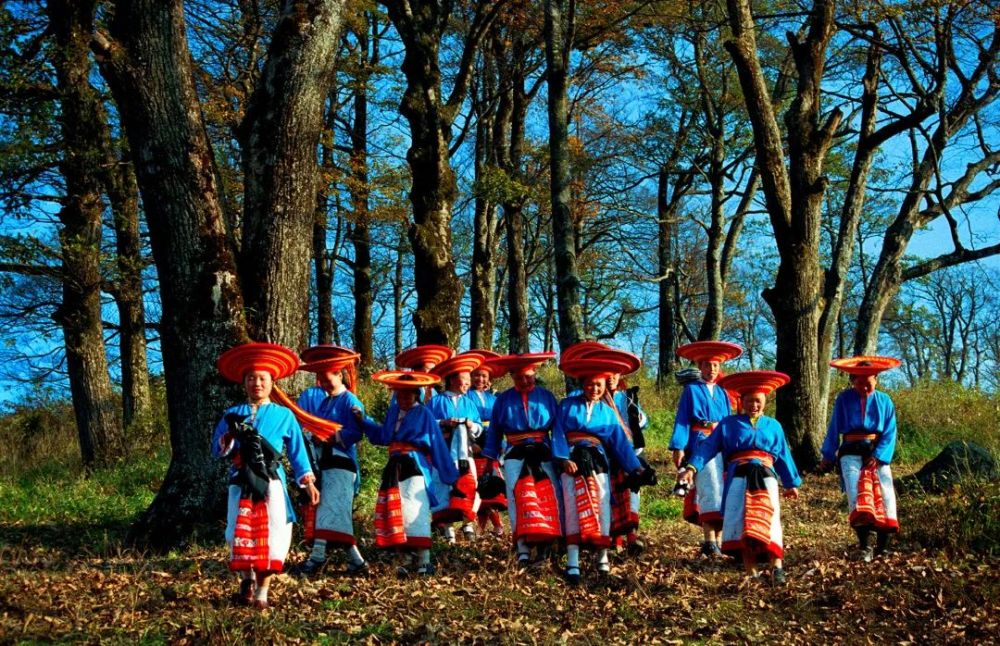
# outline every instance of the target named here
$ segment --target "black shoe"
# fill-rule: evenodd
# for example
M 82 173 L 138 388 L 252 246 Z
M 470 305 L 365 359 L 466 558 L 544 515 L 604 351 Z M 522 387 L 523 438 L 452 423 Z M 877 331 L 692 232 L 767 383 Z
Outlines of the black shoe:
M 326 566 L 326 561 L 318 561 L 308 558 L 304 562 L 292 569 L 291 574 L 301 576 L 313 576 L 320 572 Z
M 417 567 L 415 573 L 421 576 L 430 576 L 436 573 L 436 566 L 432 563 L 426 563 L 428 564 L 421 565 Z
M 352 563 L 348 563 L 346 570 L 346 574 L 350 576 L 361 577 L 367 576 L 370 570 L 367 561 L 363 561 L 357 564 Z
M 581 577 L 579 568 L 573 568 L 567 567 L 564 572 L 564 577 L 568 585 L 572 587 L 580 586 L 581 581 Z
M 785 572 L 782 568 L 778 568 L 772 571 L 772 584 L 777 587 L 781 587 L 787 584 L 787 578 Z
M 638 556 L 642 554 L 645 550 L 645 542 L 641 539 L 638 538 L 634 540 L 627 543 L 626 552 L 631 556 Z

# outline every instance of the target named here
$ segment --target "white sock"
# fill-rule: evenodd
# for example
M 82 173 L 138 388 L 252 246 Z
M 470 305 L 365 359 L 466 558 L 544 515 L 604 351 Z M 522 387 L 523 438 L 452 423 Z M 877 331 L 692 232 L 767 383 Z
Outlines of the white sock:
M 608 554 L 608 550 L 609 549 L 605 548 L 598 551 L 597 556 L 597 566 L 599 571 L 604 572 L 610 572 L 610 567 Z
M 580 551 L 579 545 L 567 545 L 566 549 L 567 557 L 567 569 L 575 569 L 579 570 L 579 557 Z
M 310 556 L 309 558 L 314 561 L 323 562 L 327 560 L 326 549 L 327 540 L 323 539 L 315 539 Z
M 347 561 L 353 565 L 359 565 L 365 562 L 356 545 L 352 545 L 344 549 Z
M 517 546 L 517 556 L 519 561 L 526 561 L 530 559 L 530 549 L 526 543 L 523 539 L 518 539 L 516 544 Z
M 446 526 L 444 535 L 448 543 L 453 544 L 456 542 L 456 537 L 455 530 L 453 526 Z
M 430 549 L 421 549 L 416 551 L 416 560 L 418 567 L 426 566 L 430 564 Z
M 266 602 L 268 599 L 268 586 L 263 586 L 261 587 L 257 587 L 255 593 L 255 601 L 262 601 Z

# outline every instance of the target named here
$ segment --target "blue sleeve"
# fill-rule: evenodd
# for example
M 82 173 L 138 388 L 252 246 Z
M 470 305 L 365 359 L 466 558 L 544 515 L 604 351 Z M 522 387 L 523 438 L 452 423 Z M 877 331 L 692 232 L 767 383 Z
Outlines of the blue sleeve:
M 491 415 L 491 422 L 485 431 L 485 437 L 482 455 L 490 459 L 498 459 L 500 450 L 501 438 L 503 437 L 502 424 L 498 423 L 496 412 L 497 412 L 496 403 L 500 401 L 499 398 L 494 403 Z
M 366 412 L 363 403 L 352 393 L 349 392 L 344 395 L 348 397 L 348 410 L 345 416 L 345 421 L 340 432 L 343 445 L 347 447 L 351 447 L 360 442 L 364 436 L 364 432 L 353 413 L 353 408 L 357 407 L 361 409 L 363 416 Z
M 568 460 L 570 452 L 568 442 L 566 436 L 567 426 L 569 418 L 569 398 L 563 400 L 558 409 L 555 418 L 555 422 L 552 432 L 552 454 L 555 459 L 564 460 Z
M 368 438 L 369 442 L 375 445 L 385 446 L 390 443 L 392 435 L 390 428 L 390 415 L 398 415 L 398 409 L 390 407 L 385 424 L 378 424 L 368 416 L 364 416 L 358 423 L 360 429 Z
M 301 427 L 289 409 L 285 424 L 287 431 L 285 440 L 288 459 L 297 482 L 304 476 L 312 472 L 308 454 Z
M 633 447 L 619 424 L 614 424 L 610 429 L 608 444 L 618 464 L 627 472 L 631 472 L 641 468 Z
M 874 449 L 873 454 L 878 461 L 885 464 L 891 463 L 894 453 L 897 430 L 896 419 L 894 405 L 888 396 L 883 393 L 881 398 L 883 405 L 885 417 L 879 440 Z
M 842 394 L 837 396 L 826 435 L 821 450 L 822 459 L 832 462 L 836 461 L 840 440 L 839 435 L 839 419 L 843 399 Z
M 688 464 L 699 471 L 703 468 L 705 464 L 717 455 L 722 450 L 723 440 L 723 431 L 728 425 L 727 421 L 733 418 L 727 417 L 722 420 L 714 429 L 709 436 L 701 441 L 696 443 L 693 451 L 693 455 L 688 457 Z
M 801 486 L 802 481 L 789 448 L 783 429 L 776 420 L 774 423 L 779 440 L 779 449 L 775 455 L 775 470 L 785 488 L 796 488 Z
M 223 457 L 220 446 L 220 439 L 228 430 L 228 425 L 223 417 L 217 424 L 214 430 L 211 445 L 211 450 L 213 457 L 219 458 Z
M 458 479 L 458 474 L 450 448 L 446 442 L 440 427 L 434 417 L 429 411 L 425 411 L 420 422 L 423 426 L 423 431 L 428 440 L 432 464 L 437 471 L 441 481 L 447 484 L 452 484 Z
M 692 388 L 687 385 L 682 393 L 679 403 L 675 419 L 674 428 L 668 448 L 672 450 L 685 450 L 689 444 L 690 438 L 690 429 L 693 401 Z

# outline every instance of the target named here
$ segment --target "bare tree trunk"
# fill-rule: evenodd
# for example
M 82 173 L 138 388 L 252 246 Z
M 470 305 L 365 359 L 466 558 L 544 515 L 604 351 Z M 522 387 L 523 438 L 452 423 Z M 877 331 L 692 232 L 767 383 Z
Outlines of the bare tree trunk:
M 798 74 L 796 92 L 785 116 L 789 164 L 785 167 L 785 148 L 758 55 L 749 0 L 727 0 L 732 39 L 725 44 L 736 65 L 753 130 L 758 166 L 770 219 L 778 245 L 780 262 L 774 286 L 763 293 L 776 318 L 776 369 L 792 376 L 791 383 L 777 392 L 777 416 L 787 434 L 796 463 L 808 470 L 818 462 L 825 415 L 816 395 L 820 390 L 817 335 L 821 303 L 820 214 L 827 181 L 823 174 L 823 163 L 842 115 L 836 109 L 820 124 L 820 86 L 825 64 L 826 48 L 835 29 L 833 0 L 816 0 L 810 16 L 808 33 L 804 41 L 794 34 L 787 34 Z
M 495 253 L 496 239 L 496 215 L 497 207 L 493 197 L 480 189 L 475 196 L 475 204 L 470 299 L 470 348 L 492 349 L 496 317 L 493 302 L 497 274 Z M 474 92 L 474 109 L 476 113 L 475 172 L 477 185 L 482 185 L 488 167 L 497 167 L 493 144 L 495 112 L 487 103 L 496 91 L 490 84 L 494 66 L 491 55 L 484 55 L 481 94 Z
M 319 172 L 316 152 L 323 126 L 324 104 L 332 81 L 341 29 L 342 0 L 305 0 L 285 5 L 269 45 L 266 66 L 252 96 L 240 130 L 245 185 L 243 235 L 238 267 L 249 319 L 249 335 L 256 340 L 280 343 L 296 348 L 307 346 L 309 340 L 310 242 L 316 216 L 316 200 Z
M 100 168 L 104 161 L 103 151 L 104 117 L 99 95 L 90 84 L 89 35 L 93 28 L 95 2 L 70 3 L 54 0 L 46 6 L 56 45 L 53 52 L 60 102 L 59 122 L 65 148 L 59 167 L 66 184 L 66 196 L 58 215 L 62 227 L 59 233 L 62 262 L 62 302 L 53 315 L 63 332 L 69 378 L 82 458 L 86 467 L 108 464 L 121 457 L 124 441 L 109 376 L 103 334 L 100 297 L 101 289 L 100 252 L 103 204 Z
M 406 238 L 401 230 L 397 240 L 393 287 L 394 345 L 394 355 L 398 355 L 403 349 L 403 288 L 404 258 L 406 250 Z
M 558 309 L 559 342 L 562 350 L 581 340 L 584 334 L 580 301 L 580 282 L 576 266 L 576 237 L 570 205 L 571 176 L 568 143 L 568 68 L 574 22 L 575 0 L 545 0 L 545 31 L 547 68 L 550 169 L 550 192 Z
M 669 176 L 666 167 L 661 167 L 658 177 L 657 212 L 658 226 L 658 303 L 659 307 L 658 326 L 658 364 L 657 383 L 661 388 L 668 383 L 676 367 L 676 342 L 673 293 L 676 280 L 673 245 L 677 220 L 676 214 L 672 212 L 668 198 Z
M 105 154 L 105 186 L 111 204 L 116 242 L 116 274 L 113 283 L 113 293 L 119 317 L 120 357 L 122 380 L 122 401 L 123 425 L 127 432 L 135 424 L 145 424 L 149 419 L 151 411 L 151 398 L 147 364 L 142 272 L 144 261 L 142 256 L 139 229 L 139 197 L 133 164 L 129 154 L 121 160 L 114 151 L 108 129 L 104 122 Z
M 463 288 L 456 274 L 450 224 L 451 210 L 457 195 L 456 179 L 450 164 L 451 126 L 466 93 L 475 53 L 484 34 L 504 2 L 476 2 L 476 15 L 467 37 L 452 91 L 447 101 L 443 101 L 441 74 L 439 64 L 439 47 L 452 10 L 452 3 L 427 0 L 380 0 L 404 43 L 405 51 L 402 67 L 407 83 L 399 110 L 410 125 L 411 143 L 407 156 L 412 176 L 411 199 L 414 220 L 408 232 L 414 259 L 414 282 L 417 294 L 417 309 L 413 312 L 418 344 L 434 343 L 455 346 L 460 339 L 459 310 Z
M 326 242 L 328 230 L 328 197 L 325 190 L 320 190 L 317 194 L 316 206 L 312 231 L 312 250 L 313 270 L 315 275 L 317 306 L 317 341 L 321 344 L 333 344 L 334 326 L 332 310 L 333 282 L 332 262 L 328 257 Z
M 113 92 L 133 154 L 160 283 L 162 307 L 161 341 L 171 433 L 172 460 L 164 481 L 151 506 L 133 528 L 132 537 L 147 546 L 165 550 L 185 542 L 196 524 L 223 517 L 225 501 L 225 464 L 212 458 L 205 433 L 215 425 L 222 410 L 238 396 L 235 387 L 224 388 L 214 364 L 221 351 L 246 340 L 243 306 L 234 261 L 229 249 L 215 178 L 212 150 L 208 143 L 195 89 L 181 0 L 121 0 L 115 3 L 110 37 L 97 33 L 93 45 Z
M 354 215 L 350 238 L 354 249 L 353 278 L 354 312 L 353 341 L 355 350 L 361 354 L 361 366 L 370 368 L 374 363 L 372 314 L 374 299 L 374 290 L 372 281 L 371 246 L 369 223 L 370 195 L 367 148 L 368 144 L 368 71 L 379 64 L 378 22 L 374 12 L 366 12 L 367 28 L 371 28 L 371 39 L 365 28 L 358 31 L 358 48 L 365 60 L 364 76 L 358 82 L 355 94 L 354 119 L 351 135 L 351 172 L 354 179 L 350 186 L 350 198 Z

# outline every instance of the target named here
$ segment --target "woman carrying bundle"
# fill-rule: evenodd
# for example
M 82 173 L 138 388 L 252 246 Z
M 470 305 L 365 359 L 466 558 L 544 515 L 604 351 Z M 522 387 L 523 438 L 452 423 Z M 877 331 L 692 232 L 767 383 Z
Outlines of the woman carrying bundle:
M 290 409 L 271 402 L 274 381 L 294 374 L 300 361 L 293 350 L 276 344 L 248 343 L 226 351 L 218 359 L 218 368 L 224 378 L 243 385 L 247 400 L 227 409 L 214 431 L 211 448 L 214 456 L 231 459 L 227 521 L 225 536 L 230 548 L 230 569 L 241 574 L 239 601 L 260 609 L 267 609 L 269 584 L 273 575 L 281 571 L 291 543 L 294 514 L 288 494 L 280 455 L 285 452 L 299 486 L 306 491 L 313 505 L 320 499 L 301 428 Z
M 900 365 L 899 359 L 877 356 L 858 356 L 831 361 L 832 366 L 850 375 L 851 387 L 838 394 L 822 450 L 821 472 L 839 463 L 842 485 L 847 495 L 850 513 L 849 520 L 858 537 L 861 561 L 869 562 L 886 551 L 891 534 L 898 532 L 899 528 L 896 512 L 896 501 L 890 464 L 894 454 L 896 439 L 896 420 L 893 402 L 886 393 L 876 390 L 877 374 Z M 876 546 L 871 546 L 869 540 L 873 530 L 877 536 Z
M 790 453 L 782 427 L 775 419 L 763 415 L 767 395 L 790 380 L 784 373 L 766 371 L 751 371 L 725 376 L 719 385 L 740 394 L 744 414 L 729 416 L 723 419 L 706 439 L 698 444 L 686 467 L 681 471 L 681 478 L 687 483 L 716 456 L 721 454 L 725 467 L 725 490 L 723 496 L 722 550 L 726 553 L 741 557 L 747 574 L 754 578 L 759 576 L 757 568 L 759 562 L 769 562 L 772 569 L 772 580 L 775 585 L 783 585 L 786 580 L 783 564 L 783 539 L 778 492 L 778 477 L 785 489 L 785 497 L 797 498 L 801 479 Z
M 562 502 L 555 470 L 552 463 L 551 434 L 557 410 L 557 401 L 552 393 L 536 384 L 536 370 L 541 364 L 555 356 L 552 352 L 502 356 L 488 361 L 492 374 L 511 373 L 515 385 L 497 397 L 482 453 L 490 462 L 500 458 L 501 444 L 505 439 L 508 449 L 502 458 L 510 523 L 519 565 L 526 566 L 532 561 L 531 548 L 536 547 L 536 560 L 544 559 L 550 547 L 558 542 L 562 534 L 561 521 Z
M 435 418 L 419 401 L 421 390 L 439 382 L 437 375 L 413 371 L 383 371 L 373 374 L 372 378 L 393 390 L 396 404 L 390 407 L 384 423 L 380 425 L 365 416 L 358 407 L 353 412 L 372 445 L 388 446 L 389 459 L 383 471 L 375 512 L 375 541 L 378 548 L 403 550 L 413 553 L 417 574 L 425 575 L 433 573 L 430 557 L 431 537 L 431 509 L 438 504 L 432 485 L 431 470 L 435 468 L 442 483 L 453 484 L 458 476 L 450 452 Z M 398 572 L 402 577 L 410 573 L 407 567 L 401 567 Z

